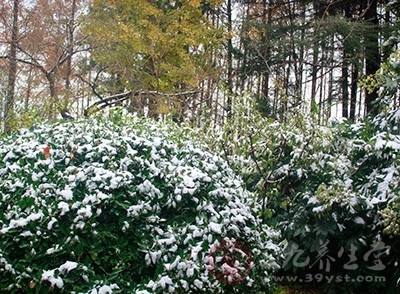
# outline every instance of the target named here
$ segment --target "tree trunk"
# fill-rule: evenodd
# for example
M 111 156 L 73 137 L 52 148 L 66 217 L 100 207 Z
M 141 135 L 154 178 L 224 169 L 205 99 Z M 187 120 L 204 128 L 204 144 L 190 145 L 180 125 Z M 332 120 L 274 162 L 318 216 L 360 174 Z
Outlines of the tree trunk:
M 377 0 L 370 0 L 364 5 L 367 5 L 365 15 L 365 20 L 371 24 L 374 28 L 366 32 L 366 46 L 365 50 L 366 66 L 366 76 L 374 74 L 379 70 L 380 66 L 379 38 L 379 23 L 377 11 Z M 366 106 L 367 114 L 376 115 L 377 113 L 376 105 L 374 105 L 378 97 L 378 93 L 376 89 L 371 92 L 366 90 L 366 100 L 365 102 Z
M 392 46 L 382 46 L 382 54 L 383 60 L 381 61 L 385 62 L 390 56 L 392 50 Z M 391 26 L 392 18 L 390 10 L 386 5 L 385 7 L 385 26 Z M 386 29 L 385 31 L 384 29 L 383 36 L 385 41 L 390 39 L 392 33 L 393 33 L 392 29 Z
M 350 107 L 350 113 L 349 117 L 353 122 L 355 119 L 356 108 L 357 102 L 357 91 L 358 87 L 357 85 L 359 72 L 358 74 L 358 66 L 355 64 L 354 63 L 352 67 L 351 84 L 351 88 Z
M 15 93 L 15 88 L 17 69 L 17 64 L 16 57 L 18 41 L 18 28 L 19 6 L 19 0 L 14 0 L 13 5 L 13 17 L 10 52 L 8 57 L 9 63 L 8 81 L 5 107 L 4 118 L 5 125 L 4 126 L 4 131 L 7 133 L 11 131 L 13 122 L 14 115 Z
M 313 49 L 312 69 L 311 75 L 312 81 L 311 80 L 310 106 L 311 111 L 312 113 L 315 102 L 316 91 L 317 79 L 317 75 L 318 67 L 317 69 L 318 55 L 318 44 L 314 42 Z
M 25 96 L 24 105 L 24 111 L 27 112 L 29 111 L 29 103 L 32 91 L 32 83 L 33 77 L 32 79 L 33 71 L 33 67 L 32 64 L 29 68 L 29 70 L 27 80 L 27 88 Z
M 318 105 L 318 120 L 320 124 L 324 116 L 320 115 L 323 113 L 324 102 L 324 98 L 323 96 L 325 92 L 325 76 L 324 67 L 321 67 L 320 80 L 319 94 Z M 326 52 L 323 49 L 322 53 L 321 58 L 323 60 L 325 60 L 326 56 Z
M 68 48 L 67 52 L 68 56 L 66 63 L 66 75 L 65 86 L 67 93 L 69 96 L 72 71 L 72 60 L 74 45 L 73 47 L 74 41 L 75 20 L 76 6 L 76 0 L 73 0 L 72 3 L 70 20 L 67 26 L 68 34 Z
M 232 107 L 233 85 L 233 48 L 232 39 L 233 35 L 232 16 L 232 0 L 228 0 L 227 3 L 227 11 L 228 23 L 227 23 L 229 34 L 228 40 L 227 57 L 227 84 L 228 90 L 225 108 L 227 113 L 227 117 L 229 120 L 232 116 Z
M 46 76 L 49 85 L 50 97 L 51 101 L 50 118 L 54 118 L 55 117 L 55 113 L 58 112 L 58 96 L 56 88 L 56 84 L 55 75 L 51 74 L 52 73 L 47 73 Z
M 345 51 L 343 55 L 342 74 L 341 79 L 342 99 L 342 117 L 343 117 L 347 118 L 349 113 L 348 114 L 349 100 L 349 92 L 348 73 L 348 65 L 345 59 L 346 57 Z
M 296 100 L 300 104 L 301 102 L 303 82 L 303 76 L 304 62 L 305 50 L 304 46 L 305 34 L 306 33 L 304 28 L 302 26 L 301 30 L 301 34 L 300 41 L 301 45 L 299 51 L 299 55 L 295 54 L 295 48 L 293 48 L 293 52 L 296 57 L 294 62 L 295 68 L 295 78 L 296 76 L 295 84 L 295 88 L 294 93 Z M 301 24 L 305 25 L 306 23 L 306 5 L 304 2 L 300 2 L 299 5 L 300 12 L 301 18 Z
M 262 89 L 262 95 L 261 95 L 267 102 L 269 105 L 269 83 L 270 75 L 269 68 L 270 50 L 271 50 L 267 40 L 267 37 L 264 32 L 262 35 L 262 42 L 266 46 L 263 58 L 265 63 L 264 71 L 262 75 L 263 76 Z M 264 26 L 269 26 L 271 25 L 272 17 L 272 9 L 273 1 L 269 2 L 270 7 L 267 8 L 267 1 L 263 0 L 263 10 L 262 19 Z
M 345 35 L 345 38 L 343 42 L 343 46 L 342 73 L 341 79 L 342 93 L 342 117 L 348 118 L 349 114 L 349 63 L 348 58 L 350 57 L 349 50 L 349 45 L 347 41 Z M 350 21 L 352 17 L 350 9 L 350 3 L 347 1 L 344 8 L 345 15 L 348 21 Z
M 333 94 L 333 84 L 334 80 L 333 69 L 333 63 L 335 50 L 334 49 L 334 36 L 331 36 L 329 42 L 330 46 L 329 53 L 329 62 L 330 66 L 329 71 L 328 92 L 327 102 L 326 111 L 326 119 L 330 118 L 332 114 Z

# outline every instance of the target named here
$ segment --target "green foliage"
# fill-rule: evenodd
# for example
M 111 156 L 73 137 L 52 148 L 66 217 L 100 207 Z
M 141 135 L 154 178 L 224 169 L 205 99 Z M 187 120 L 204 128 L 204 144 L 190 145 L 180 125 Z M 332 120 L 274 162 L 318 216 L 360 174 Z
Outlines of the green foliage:
M 400 113 L 398 109 L 389 108 L 374 119 L 367 119 L 364 123 L 352 124 L 345 121 L 331 120 L 327 126 L 318 125 L 316 118 L 304 115 L 299 111 L 291 111 L 285 123 L 265 118 L 256 113 L 250 113 L 244 105 L 250 102 L 246 101 L 238 101 L 235 110 L 237 115 L 221 130 L 208 129 L 204 136 L 213 150 L 218 149 L 225 155 L 232 168 L 243 177 L 249 190 L 255 192 L 262 207 L 261 215 L 265 222 L 280 229 L 287 245 L 282 275 L 297 275 L 302 278 L 308 274 L 320 274 L 352 277 L 349 283 L 328 284 L 326 280 L 324 286 L 338 289 L 344 287 L 372 292 L 377 289 L 383 289 L 389 284 L 395 285 L 399 276 L 395 269 L 398 262 L 399 239 L 398 235 L 399 199 L 399 161 L 400 139 L 398 129 Z M 359 276 L 385 276 L 386 283 L 357 282 Z M 384 265 L 378 270 L 370 268 L 375 262 Z M 371 251 L 378 255 L 379 259 L 374 259 Z
M 221 1 L 199 1 L 187 0 L 170 2 L 160 1 L 119 1 L 110 3 L 110 1 L 96 0 L 93 4 L 84 24 L 84 32 L 90 36 L 90 41 L 95 47 L 93 52 L 95 60 L 108 66 L 110 71 L 117 74 L 122 86 L 128 89 L 147 89 L 168 92 L 178 89 L 195 87 L 208 71 L 212 70 L 212 65 L 208 63 L 207 56 L 212 48 L 219 46 L 222 38 L 222 32 L 214 27 L 211 23 L 202 13 L 203 6 L 217 7 Z
M 187 135 L 187 130 L 178 128 L 172 124 L 163 124 L 135 118 L 125 118 L 116 110 L 107 121 L 92 120 L 38 125 L 1 140 L 0 149 L 0 257 L 0 291 L 38 293 L 58 292 L 109 293 L 221 292 L 227 289 L 234 292 L 258 292 L 268 289 L 270 282 L 268 275 L 278 267 L 277 258 L 281 251 L 274 241 L 278 236 L 277 232 L 260 223 L 256 217 L 260 208 L 252 194 L 243 189 L 243 184 L 222 159 L 196 147 Z M 248 255 L 254 262 L 238 285 L 222 283 L 210 271 L 208 262 L 211 248 L 223 240 L 246 246 Z M 230 264 L 232 270 L 241 264 Z M 219 261 L 226 256 L 214 256 Z
M 58 113 L 57 109 L 62 109 L 61 104 L 54 103 L 51 99 L 41 102 L 32 103 L 28 109 L 19 105 L 15 106 L 15 111 L 13 112 L 13 116 L 10 120 L 10 126 L 11 130 L 15 132 L 23 128 L 28 128 L 35 124 L 39 123 L 44 121 L 50 117 L 56 117 Z
M 382 112 L 385 115 L 398 105 L 399 90 L 400 80 L 400 50 L 395 50 L 377 72 L 373 75 L 367 76 L 361 79 L 359 83 L 362 87 L 364 87 L 367 91 L 371 92 L 378 89 L 380 93 L 380 98 L 376 105 L 379 109 L 378 116 L 382 116 Z M 393 119 L 387 118 L 387 121 L 393 122 Z

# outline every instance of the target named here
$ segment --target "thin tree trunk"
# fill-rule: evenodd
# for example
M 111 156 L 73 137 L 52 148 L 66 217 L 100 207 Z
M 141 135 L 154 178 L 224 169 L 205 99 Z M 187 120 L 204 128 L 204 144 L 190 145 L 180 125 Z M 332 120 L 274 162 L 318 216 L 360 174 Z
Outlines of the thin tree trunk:
M 29 69 L 28 77 L 27 82 L 27 89 L 25 98 L 24 103 L 24 108 L 25 112 L 28 112 L 30 98 L 32 90 L 32 82 L 33 66 L 30 66 Z
M 227 82 L 228 90 L 225 108 L 226 110 L 228 121 L 232 116 L 232 107 L 233 85 L 233 46 L 232 39 L 233 35 L 232 16 L 232 0 L 228 0 L 227 3 L 227 11 L 228 23 L 227 23 L 230 36 L 228 39 L 227 58 Z
M 58 112 L 58 96 L 56 88 L 56 84 L 55 75 L 51 73 L 47 73 L 46 77 L 48 81 L 49 86 L 51 103 L 50 118 L 54 118 L 56 113 Z
M 68 57 L 66 63 L 66 77 L 65 86 L 67 93 L 67 95 L 69 95 L 71 84 L 70 86 L 71 81 L 72 69 L 72 62 L 74 38 L 75 22 L 76 4 L 76 0 L 72 0 L 71 14 L 70 19 L 67 27 L 68 31 L 68 53 L 67 51 Z
M 310 111 L 312 112 L 316 102 L 316 96 L 318 79 L 317 74 L 318 76 L 318 70 L 320 43 L 319 45 L 318 38 L 319 31 L 320 29 L 318 24 L 314 29 L 313 35 L 314 37 L 312 51 L 313 51 L 312 56 L 311 84 Z M 318 21 L 318 20 L 323 18 L 326 12 L 327 7 L 320 1 L 314 0 L 313 3 L 315 14 L 314 18 Z
M 349 60 L 348 62 L 349 54 L 348 50 L 349 51 L 347 42 L 345 37 L 345 40 L 343 41 L 343 45 L 342 74 L 341 78 L 342 94 L 342 117 L 348 118 L 349 116 Z M 345 15 L 348 20 L 352 20 L 351 19 L 350 3 L 346 1 L 344 9 Z
M 292 55 L 289 55 L 288 60 L 287 68 L 286 69 L 284 79 L 284 93 L 285 93 L 284 97 L 282 115 L 283 121 L 286 122 L 286 115 L 289 109 L 289 102 L 288 100 L 290 95 L 289 90 L 290 71 L 292 62 Z
M 302 91 L 303 78 L 304 60 L 305 51 L 304 49 L 305 31 L 305 30 L 302 26 L 301 31 L 301 33 L 299 55 L 295 60 L 294 62 L 295 66 L 295 74 L 296 78 L 295 85 L 295 97 L 298 102 L 301 103 Z M 301 24 L 304 25 L 306 21 L 305 14 L 306 16 L 306 4 L 303 2 L 299 2 L 301 18 Z M 292 49 L 295 50 L 295 48 Z
M 196 126 L 199 127 L 201 126 L 201 122 L 203 114 L 204 108 L 204 104 L 205 86 L 205 82 L 203 79 L 200 83 L 200 94 L 199 105 L 196 107 L 197 109 L 193 111 L 193 118 L 195 118 L 196 122 Z M 199 111 L 196 110 L 199 109 Z
M 384 62 L 390 57 L 391 51 L 392 50 L 391 46 L 383 46 L 382 48 L 383 62 Z M 385 6 L 385 25 L 387 26 L 391 26 L 391 21 L 392 15 L 391 17 L 390 9 L 387 8 L 387 6 Z M 392 29 L 387 29 L 383 31 L 384 36 L 384 40 L 388 40 L 393 32 Z
M 310 96 L 311 94 L 310 101 L 310 107 L 312 113 L 313 109 L 315 103 L 315 99 L 317 82 L 317 75 L 318 67 L 317 69 L 318 55 L 318 44 L 314 42 L 313 49 L 312 69 L 311 78 L 312 78 L 311 91 Z
M 319 94 L 318 105 L 318 110 L 319 108 L 318 115 L 318 120 L 321 124 L 322 118 L 321 114 L 323 113 L 323 109 L 322 109 L 324 105 L 323 97 L 324 91 L 324 75 L 325 75 L 324 71 L 324 67 L 321 67 L 320 82 Z M 322 53 L 321 59 L 324 60 L 325 60 L 325 53 L 323 50 Z
M 348 65 L 346 61 L 346 55 L 345 48 L 343 54 L 342 74 L 341 79 L 342 99 L 342 117 L 343 117 L 347 118 L 349 114 L 348 112 L 349 102 L 349 92 L 348 73 Z
M 215 97 L 214 101 L 215 99 L 214 112 L 214 126 L 215 128 L 218 124 L 218 111 L 219 107 L 218 103 L 219 93 L 219 89 L 217 86 L 216 91 Z
M 355 119 L 356 108 L 357 102 L 357 90 L 358 74 L 359 76 L 358 70 L 358 66 L 355 64 L 354 63 L 352 67 L 351 84 L 351 88 L 350 107 L 350 113 L 349 117 L 353 122 Z
M 335 51 L 336 53 L 335 46 L 335 37 L 333 33 L 329 38 L 329 63 L 328 61 L 329 67 L 329 77 L 328 88 L 327 109 L 327 114 L 326 118 L 328 119 L 332 117 L 333 107 L 333 101 L 334 83 L 334 79 L 335 59 Z M 337 110 L 338 108 L 336 105 L 336 113 L 337 115 Z
M 18 29 L 19 7 L 19 0 L 14 0 L 13 5 L 13 18 L 10 50 L 8 58 L 9 62 L 8 83 L 7 88 L 7 92 L 5 105 L 4 118 L 4 131 L 7 133 L 11 131 L 13 127 L 14 110 L 15 98 L 15 88 L 17 69 L 17 63 L 16 59 L 18 40 Z
M 326 119 L 329 119 L 331 116 L 332 111 L 333 93 L 333 79 L 334 81 L 333 72 L 333 68 L 330 68 L 329 76 L 328 89 L 328 94 L 326 112 Z M 330 50 L 330 55 L 331 63 L 330 61 L 331 67 L 332 67 L 334 52 L 333 45 L 334 41 L 332 36 L 330 39 L 331 46 L 332 46 Z
M 269 97 L 269 83 L 270 75 L 269 68 L 270 50 L 271 50 L 265 35 L 263 32 L 262 36 L 262 40 L 265 45 L 266 43 L 266 46 L 263 58 L 265 63 L 265 67 L 262 77 L 263 75 L 262 91 L 261 96 L 268 101 Z M 264 26 L 271 25 L 272 17 L 272 9 L 273 1 L 269 1 L 269 8 L 266 0 L 263 0 L 263 10 L 262 19 Z
M 379 70 L 380 66 L 379 38 L 379 23 L 377 11 L 377 0 L 370 0 L 364 5 L 367 5 L 365 15 L 365 20 L 375 27 L 367 31 L 366 36 L 366 46 L 365 50 L 366 60 L 366 76 L 374 74 Z M 377 110 L 374 104 L 378 98 L 378 94 L 376 88 L 375 90 L 366 92 L 366 109 L 368 114 L 377 115 Z
M 238 63 L 238 67 L 240 74 L 237 79 L 237 87 L 239 91 L 239 95 L 243 95 L 245 90 L 247 80 L 253 78 L 247 75 L 247 68 L 248 50 L 248 46 L 244 44 L 243 39 L 241 39 L 240 46 L 240 51 L 244 50 L 243 51 L 243 56 L 240 60 L 239 58 L 240 66 Z M 245 13 L 243 17 L 245 20 L 249 19 L 250 13 L 250 6 L 248 5 L 247 4 Z

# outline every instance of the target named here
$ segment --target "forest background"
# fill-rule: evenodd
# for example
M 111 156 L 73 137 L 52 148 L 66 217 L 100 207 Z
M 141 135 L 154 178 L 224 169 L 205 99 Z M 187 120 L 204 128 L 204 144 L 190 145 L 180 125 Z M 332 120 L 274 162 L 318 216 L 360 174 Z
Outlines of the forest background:
M 316 113 L 322 124 L 332 117 L 343 117 L 354 121 L 377 112 L 374 103 L 378 96 L 378 83 L 374 75 L 398 44 L 397 34 L 399 7 L 398 1 L 303 0 L 249 1 L 222 0 L 202 1 L 86 1 L 82 0 L 60 1 L 39 0 L 35 1 L 3 0 L 1 4 L 0 35 L 0 114 L 1 124 L 6 132 L 44 119 L 53 118 L 60 114 L 64 117 L 80 117 L 110 106 L 123 105 L 131 112 L 152 117 L 169 115 L 178 121 L 190 121 L 200 126 L 205 117 L 214 126 L 222 126 L 233 116 L 241 114 L 233 109 L 240 104 L 249 112 L 258 111 L 264 116 L 284 122 L 293 109 Z

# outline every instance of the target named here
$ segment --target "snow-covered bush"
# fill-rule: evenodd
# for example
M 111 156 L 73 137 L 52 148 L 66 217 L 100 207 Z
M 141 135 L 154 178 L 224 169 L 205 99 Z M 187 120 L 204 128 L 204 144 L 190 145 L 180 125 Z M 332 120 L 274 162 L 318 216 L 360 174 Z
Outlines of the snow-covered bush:
M 223 292 L 225 288 L 235 291 L 257 292 L 268 287 L 270 273 L 278 267 L 276 258 L 280 255 L 280 248 L 275 244 L 278 233 L 256 220 L 260 206 L 254 202 L 254 196 L 245 190 L 241 181 L 221 158 L 199 149 L 184 135 L 185 131 L 172 125 L 143 120 L 131 119 L 124 121 L 106 121 L 92 120 L 39 125 L 2 140 L 0 144 L 0 287 L 2 291 L 36 293 L 49 290 L 80 293 L 106 293 Z M 230 240 L 246 246 L 251 263 L 241 281 L 235 285 L 220 280 L 209 269 L 209 261 L 215 247 L 224 240 Z M 230 267 L 233 274 L 241 269 L 241 263 L 220 262 L 223 255 L 214 266 Z
M 287 245 L 280 275 L 294 274 L 306 281 L 307 275 L 323 274 L 344 277 L 348 275 L 351 280 L 345 283 L 329 283 L 325 280 L 319 281 L 333 288 L 347 287 L 364 291 L 371 290 L 375 287 L 387 287 L 391 283 L 395 284 L 400 276 L 396 269 L 399 261 L 397 249 L 400 245 L 398 225 L 400 217 L 399 204 L 399 163 L 400 138 L 398 130 L 400 111 L 391 109 L 372 120 L 368 118 L 362 123 L 352 124 L 345 121 L 332 120 L 326 125 L 319 125 L 313 117 L 295 111 L 286 122 L 273 121 L 254 114 L 237 115 L 221 131 L 207 130 L 204 139 L 211 138 L 209 144 L 227 156 L 227 160 L 233 169 L 243 177 L 249 190 L 255 192 L 262 207 L 261 213 L 264 221 L 279 228 Z M 386 283 L 374 283 L 356 280 L 360 277 L 385 276 Z M 375 263 L 383 266 L 373 267 Z

